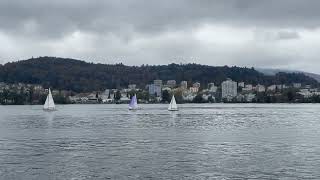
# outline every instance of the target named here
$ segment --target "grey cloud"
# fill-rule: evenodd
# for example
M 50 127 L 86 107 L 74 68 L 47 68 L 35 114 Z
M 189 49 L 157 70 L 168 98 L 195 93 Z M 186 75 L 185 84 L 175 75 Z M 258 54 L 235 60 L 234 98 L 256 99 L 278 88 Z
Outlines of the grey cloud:
M 295 39 L 299 39 L 300 37 L 299 33 L 294 31 L 281 31 L 277 33 L 277 38 L 281 40 Z
M 273 41 L 290 40 L 296 40 L 300 38 L 300 34 L 296 31 L 282 30 L 268 30 L 262 29 L 264 30 L 259 29 L 257 30 L 255 30 L 254 33 L 256 40 L 261 41 Z
M 0 0 L 0 46 L 9 46 L 0 50 L 0 58 L 5 59 L 20 59 L 32 56 L 46 55 L 70 57 L 82 59 L 92 59 L 101 62 L 107 59 L 109 63 L 115 62 L 122 58 L 125 64 L 163 64 L 173 62 L 194 62 L 215 65 L 271 66 L 275 67 L 289 64 L 297 64 L 297 68 L 313 69 L 312 65 L 316 58 L 300 50 L 306 47 L 295 41 L 303 41 L 302 31 L 317 30 L 320 26 L 320 0 L 203 0 L 199 1 L 191 0 L 104 0 L 27 0 Z M 213 43 L 216 37 L 207 37 L 211 42 L 204 42 L 194 37 L 194 32 L 205 25 L 224 26 L 236 29 L 245 29 L 253 33 L 253 38 L 240 45 L 229 43 Z M 299 65 L 298 60 L 305 60 L 304 67 Z M 80 33 L 80 37 L 72 38 L 78 32 Z M 241 33 L 232 36 L 230 37 L 241 36 Z M 293 43 L 294 47 L 288 43 Z
M 106 1 L 94 0 L 58 0 L 54 1 L 42 0 L 2 0 L 0 3 L 0 13 L 1 29 L 8 32 L 25 33 L 24 25 L 32 20 L 37 26 L 35 33 L 39 33 L 49 37 L 62 35 L 78 29 L 86 31 L 101 32 L 111 32 L 115 33 L 130 29 L 134 31 L 146 33 L 153 32 L 160 32 L 172 29 L 181 29 L 207 22 L 210 23 L 227 23 L 240 26 L 263 26 L 290 27 L 301 27 L 311 28 L 319 26 L 318 18 L 320 15 L 320 1 L 314 0 L 303 1 L 299 0 L 240 0 L 205 0 L 201 1 L 185 0 L 164 1 L 148 0 L 110 0 Z

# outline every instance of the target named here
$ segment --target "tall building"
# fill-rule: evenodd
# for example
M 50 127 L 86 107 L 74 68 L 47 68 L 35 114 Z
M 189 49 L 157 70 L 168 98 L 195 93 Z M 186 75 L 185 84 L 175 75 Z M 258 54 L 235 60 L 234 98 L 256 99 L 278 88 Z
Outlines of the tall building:
M 245 83 L 243 82 L 239 82 L 238 85 L 238 87 L 244 88 L 245 87 Z
M 217 85 L 216 87 L 214 83 L 209 83 L 208 86 L 209 91 L 212 92 L 216 92 L 217 90 Z
M 161 87 L 159 85 L 151 84 L 147 87 L 149 88 L 149 94 L 152 95 L 150 96 L 161 97 Z
M 162 80 L 154 80 L 154 84 L 155 86 L 159 86 L 162 87 Z
M 231 79 L 227 79 L 226 81 L 222 82 L 221 86 L 222 88 L 222 98 L 232 99 L 233 98 L 237 96 L 237 82 L 232 81 Z
M 168 80 L 167 82 L 167 86 L 171 88 L 174 88 L 176 85 L 176 81 L 174 80 Z
M 187 81 L 181 81 L 180 86 L 182 89 L 187 89 Z
M 197 82 L 193 84 L 193 87 L 198 88 L 200 88 L 200 84 L 201 83 Z

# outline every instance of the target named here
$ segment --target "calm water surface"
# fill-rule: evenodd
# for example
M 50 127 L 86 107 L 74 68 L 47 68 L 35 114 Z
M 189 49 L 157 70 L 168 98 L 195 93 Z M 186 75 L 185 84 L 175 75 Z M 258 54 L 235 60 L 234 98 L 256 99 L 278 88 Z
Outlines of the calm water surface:
M 190 105 L 186 104 L 180 106 L 180 112 L 167 112 L 167 105 L 142 105 L 143 110 L 133 112 L 127 111 L 127 105 L 60 105 L 57 112 L 42 112 L 42 106 L 0 106 L 0 179 L 128 179 L 320 179 L 320 105 L 284 104 L 257 105 L 253 104 L 202 104 Z

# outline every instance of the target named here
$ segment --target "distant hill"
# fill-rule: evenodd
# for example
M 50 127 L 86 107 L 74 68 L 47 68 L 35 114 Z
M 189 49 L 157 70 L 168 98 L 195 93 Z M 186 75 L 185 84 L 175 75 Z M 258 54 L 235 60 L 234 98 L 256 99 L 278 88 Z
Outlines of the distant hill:
M 221 66 L 217 67 L 197 64 L 173 64 L 157 66 L 151 66 L 147 65 L 139 66 L 128 66 L 121 64 L 97 64 L 71 59 L 51 57 L 40 57 L 26 60 L 8 63 L 0 66 L 0 80 L 9 83 L 15 83 L 19 82 L 26 83 L 41 84 L 46 87 L 51 87 L 59 89 L 72 90 L 76 92 L 87 92 L 95 90 L 103 90 L 107 88 L 112 88 L 127 87 L 128 84 L 136 84 L 143 89 L 146 84 L 150 83 L 155 79 L 169 80 L 173 79 L 179 82 L 186 79 L 189 83 L 198 81 L 203 85 L 212 82 L 219 84 L 227 78 L 230 78 L 236 81 L 244 81 L 245 83 L 258 84 L 258 83 L 267 85 L 274 84 L 290 84 L 294 82 L 299 82 L 304 84 L 319 85 L 316 80 L 301 73 L 278 73 L 274 75 L 266 75 L 257 71 L 253 68 L 235 67 Z
M 256 68 L 256 70 L 266 75 L 274 75 L 280 72 L 291 73 L 300 73 L 305 74 L 305 75 L 310 77 L 318 81 L 319 83 L 320 81 L 320 75 L 318 74 L 305 72 L 303 71 L 286 70 L 284 69 L 272 69 L 260 68 Z
M 311 73 L 305 72 L 301 72 L 304 74 L 307 76 L 308 76 L 318 81 L 319 83 L 320 81 L 320 75 L 318 74 Z

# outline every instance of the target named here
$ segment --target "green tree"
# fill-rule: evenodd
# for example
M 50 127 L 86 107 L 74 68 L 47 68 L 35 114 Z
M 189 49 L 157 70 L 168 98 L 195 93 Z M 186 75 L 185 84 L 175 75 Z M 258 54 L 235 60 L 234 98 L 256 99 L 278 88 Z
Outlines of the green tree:
M 118 89 L 115 94 L 115 100 L 118 101 L 121 99 L 121 93 Z
M 208 102 L 213 103 L 215 102 L 214 98 L 211 96 L 208 97 Z
M 193 100 L 193 103 L 204 103 L 205 101 L 202 96 L 202 94 L 198 94 L 198 96 L 197 94 Z
M 168 90 L 164 90 L 163 92 L 162 90 L 162 102 L 170 102 L 171 100 L 171 96 Z

